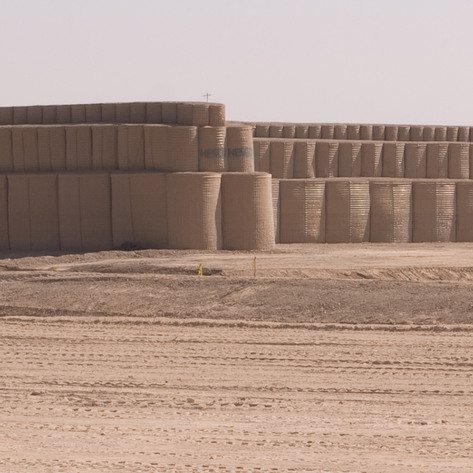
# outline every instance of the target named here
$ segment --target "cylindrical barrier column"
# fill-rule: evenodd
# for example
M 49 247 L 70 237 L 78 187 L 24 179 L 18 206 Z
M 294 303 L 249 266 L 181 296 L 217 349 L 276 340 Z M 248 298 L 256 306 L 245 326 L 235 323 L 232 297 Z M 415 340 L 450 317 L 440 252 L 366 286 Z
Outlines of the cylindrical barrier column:
M 373 140 L 373 125 L 367 124 L 363 124 L 361 125 L 360 126 L 360 136 L 361 140 L 366 140 L 370 141 Z
M 225 150 L 226 128 L 224 127 L 211 127 L 207 126 L 198 128 L 199 144 L 199 171 L 210 172 L 223 172 L 227 170 L 227 166 Z
M 162 173 L 111 173 L 112 212 L 112 225 L 113 247 L 119 249 L 125 246 L 140 248 L 167 248 L 168 244 L 166 197 L 166 175 Z
M 382 173 L 382 149 L 383 143 L 369 142 L 363 142 L 361 148 L 361 176 L 366 177 L 381 177 Z
M 385 139 L 385 130 L 386 126 L 384 125 L 373 125 L 373 135 L 372 139 L 376 141 L 384 141 Z
M 444 181 L 429 181 L 417 181 L 413 182 L 413 242 L 451 242 L 456 241 L 456 235 L 455 212 L 456 208 L 455 195 L 455 183 Z
M 0 128 L 0 172 L 9 172 L 13 171 L 14 167 L 13 161 L 12 138 L 12 126 L 4 126 Z
M 254 137 L 261 138 L 268 138 L 270 134 L 270 124 L 262 123 L 260 123 L 255 125 Z
M 296 132 L 295 137 L 297 138 L 304 139 L 308 139 L 309 137 L 309 125 L 305 124 L 298 124 L 300 125 L 296 125 Z
M 270 146 L 270 169 L 273 178 L 284 179 L 293 178 L 294 162 L 294 141 L 272 140 Z
M 412 237 L 412 183 L 404 180 L 374 180 L 370 182 L 370 242 L 403 243 L 411 242 Z
M 222 178 L 222 204 L 223 226 L 223 248 L 229 250 L 269 250 L 273 248 L 275 242 L 272 198 L 271 175 L 264 173 L 223 173 Z
M 426 163 L 427 143 L 412 142 L 410 143 L 406 143 L 405 148 L 405 169 L 404 178 L 426 178 Z
M 424 126 L 423 131 L 423 141 L 429 142 L 434 141 L 435 141 L 435 127 L 433 126 Z
M 386 125 L 385 130 L 385 140 L 388 141 L 397 141 L 398 139 L 398 126 L 396 125 Z
M 424 141 L 423 134 L 423 126 L 419 125 L 411 125 L 410 128 L 410 141 L 418 142 L 420 141 Z
M 326 243 L 369 242 L 370 199 L 369 188 L 369 180 L 341 179 L 326 181 Z
M 322 124 L 321 127 L 321 138 L 324 139 L 334 139 L 335 124 Z
M 404 160 L 405 142 L 386 142 L 383 143 L 382 160 L 382 176 L 392 178 L 403 178 L 405 170 L 404 169 Z
M 448 178 L 448 143 L 427 143 L 427 150 L 426 175 L 427 178 Z
M 103 125 L 96 125 L 92 127 L 92 168 L 95 170 L 118 170 L 118 127 L 111 124 L 105 124 Z
M 134 124 L 132 125 L 120 125 L 118 128 L 118 164 L 120 170 L 145 170 L 145 162 L 144 129 L 144 125 Z
M 260 172 L 264 172 L 271 173 L 270 165 L 271 167 L 270 154 L 270 141 L 266 139 L 254 139 L 253 142 L 254 149 L 254 153 L 255 171 Z
M 151 124 L 143 126 L 144 136 L 144 161 L 145 169 L 149 170 L 165 172 L 170 170 L 170 160 L 168 154 L 169 145 L 168 144 L 170 131 L 169 129 L 169 125 Z M 195 149 L 192 147 L 192 153 L 195 153 Z
M 321 137 L 322 125 L 316 124 L 312 124 L 314 125 L 309 125 L 308 130 L 308 138 L 311 139 L 320 139 Z
M 330 177 L 338 177 L 338 166 L 339 142 L 331 141 L 317 141 L 315 154 L 316 170 L 316 176 L 325 178 Z
M 361 125 L 351 124 L 347 126 L 347 139 L 352 140 L 359 140 L 361 139 L 360 126 Z
M 254 172 L 254 154 L 252 130 L 252 126 L 241 125 L 243 126 L 230 126 L 226 128 L 226 136 L 228 167 L 228 171 L 233 172 Z
M 354 142 L 347 141 L 339 143 L 338 160 L 338 177 L 361 177 L 361 142 L 358 141 Z
M 275 244 L 280 242 L 280 179 L 272 179 L 272 205 L 274 226 Z
M 454 142 L 458 141 L 458 134 L 459 128 L 454 126 L 450 126 L 448 127 L 447 128 L 447 141 L 450 142 Z
M 272 123 L 270 126 L 269 132 L 269 136 L 272 138 L 282 138 L 283 136 L 283 124 L 279 123 Z
M 458 128 L 458 141 L 463 142 L 469 142 L 470 140 L 470 127 L 463 126 Z
M 341 140 L 346 140 L 347 138 L 347 129 L 348 129 L 347 125 L 343 124 L 336 124 L 334 127 L 334 139 Z
M 296 130 L 296 125 L 292 124 L 285 124 L 283 127 L 283 132 L 282 134 L 283 138 L 288 138 L 293 139 L 295 138 Z
M 294 167 L 293 178 L 311 178 L 315 177 L 315 142 L 307 141 L 296 141 L 294 144 Z
M 225 126 L 226 122 L 225 109 L 225 105 L 217 103 L 209 103 L 209 126 L 219 127 L 221 126 Z
M 198 139 L 197 127 L 189 126 L 171 126 L 167 128 L 168 134 L 168 163 L 167 167 L 170 172 L 197 172 L 199 168 Z
M 435 141 L 439 141 L 443 142 L 447 141 L 447 127 L 443 126 L 437 126 L 439 127 L 435 127 Z
M 166 193 L 168 228 L 168 240 L 169 248 L 176 249 L 203 249 L 214 250 L 222 248 L 222 242 L 221 231 L 222 227 L 220 194 L 221 184 L 221 173 L 171 173 L 166 176 Z
M 456 241 L 461 242 L 473 242 L 473 181 L 456 182 Z
M 456 142 L 454 143 L 449 143 L 448 148 L 448 177 L 452 179 L 469 179 L 470 175 L 470 159 L 469 155 L 470 149 L 470 145 L 467 143 L 462 143 Z
M 404 141 L 402 142 L 410 141 L 410 126 L 408 125 L 400 125 L 398 128 L 398 141 Z
M 321 243 L 325 242 L 325 180 L 321 179 L 296 179 L 292 180 L 280 180 L 281 211 L 280 218 L 280 239 L 281 243 Z

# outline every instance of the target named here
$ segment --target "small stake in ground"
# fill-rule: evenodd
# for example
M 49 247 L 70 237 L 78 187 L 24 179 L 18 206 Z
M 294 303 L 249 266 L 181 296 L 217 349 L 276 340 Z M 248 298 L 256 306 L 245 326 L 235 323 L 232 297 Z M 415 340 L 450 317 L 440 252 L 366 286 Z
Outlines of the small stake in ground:
M 199 264 L 198 271 L 198 276 L 202 276 L 203 274 L 203 269 L 202 264 Z

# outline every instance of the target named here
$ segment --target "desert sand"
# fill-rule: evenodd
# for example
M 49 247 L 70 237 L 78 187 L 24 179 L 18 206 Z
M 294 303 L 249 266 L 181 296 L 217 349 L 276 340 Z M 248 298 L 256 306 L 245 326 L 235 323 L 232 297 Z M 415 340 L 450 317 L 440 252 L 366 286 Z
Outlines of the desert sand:
M 156 250 L 65 255 L 2 254 L 0 270 L 0 472 L 7 472 L 261 472 L 470 472 L 473 468 L 473 448 L 471 442 L 473 374 L 473 244 L 435 244 L 397 245 L 278 245 L 274 252 L 212 252 Z M 204 276 L 196 274 L 201 263 Z

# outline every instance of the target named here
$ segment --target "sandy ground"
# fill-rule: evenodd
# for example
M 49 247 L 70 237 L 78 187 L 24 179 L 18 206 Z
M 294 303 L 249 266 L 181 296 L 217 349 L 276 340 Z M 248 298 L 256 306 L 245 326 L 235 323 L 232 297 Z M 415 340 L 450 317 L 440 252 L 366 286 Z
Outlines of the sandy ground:
M 471 440 L 473 381 L 473 244 L 424 244 L 414 245 L 281 245 L 272 253 L 215 253 L 163 251 L 113 252 L 79 255 L 5 255 L 0 261 L 0 471 L 8 473 L 37 472 L 305 472 L 473 472 L 473 449 Z M 205 276 L 196 275 L 201 262 Z

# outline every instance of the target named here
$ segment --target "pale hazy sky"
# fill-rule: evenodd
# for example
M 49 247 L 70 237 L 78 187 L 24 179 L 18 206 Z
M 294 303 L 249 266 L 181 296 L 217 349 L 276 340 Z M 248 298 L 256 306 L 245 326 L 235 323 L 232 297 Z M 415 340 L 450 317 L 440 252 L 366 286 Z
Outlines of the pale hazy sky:
M 473 0 L 241 0 L 229 2 L 222 0 L 79 0 L 0 0 L 0 57 L 1 71 L 0 106 L 15 105 L 123 101 L 201 100 L 204 92 L 215 94 L 210 100 L 226 103 L 229 120 L 473 125 Z

